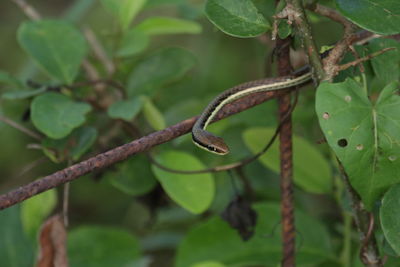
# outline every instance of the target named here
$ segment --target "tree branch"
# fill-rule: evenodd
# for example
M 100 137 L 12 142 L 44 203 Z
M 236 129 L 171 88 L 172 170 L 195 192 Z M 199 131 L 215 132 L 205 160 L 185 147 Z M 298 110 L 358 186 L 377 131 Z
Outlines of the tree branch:
M 155 132 L 126 144 L 120 146 L 106 152 L 98 155 L 47 176 L 0 196 L 0 210 L 16 204 L 35 195 L 60 185 L 74 180 L 81 176 L 98 169 L 104 168 L 110 165 L 121 161 L 132 155 L 146 151 L 157 145 L 167 142 L 189 132 L 198 117 L 193 117 L 157 132 Z M 284 92 L 280 90 L 274 91 L 259 93 L 239 99 L 225 106 L 217 115 L 214 122 L 245 110 L 273 98 L 281 96 Z
M 357 38 L 357 36 L 355 33 L 356 26 L 341 15 L 335 10 L 328 7 L 322 5 L 316 4 L 309 6 L 311 10 L 319 14 L 339 23 L 344 27 L 344 31 L 343 38 L 338 42 L 336 44 L 327 57 L 323 60 L 324 70 L 326 74 L 325 80 L 331 80 L 337 75 L 339 71 L 339 67 L 338 65 L 344 56 L 353 40 Z

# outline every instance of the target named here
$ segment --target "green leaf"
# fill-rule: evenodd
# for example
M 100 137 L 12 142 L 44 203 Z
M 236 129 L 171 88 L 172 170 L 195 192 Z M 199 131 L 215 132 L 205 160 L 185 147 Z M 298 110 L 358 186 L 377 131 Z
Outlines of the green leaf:
M 35 97 L 31 104 L 31 116 L 34 126 L 49 137 L 56 139 L 62 138 L 68 135 L 72 130 L 85 122 L 85 114 L 91 110 L 91 107 L 85 103 L 76 102 L 64 95 L 55 93 L 45 93 L 45 94 Z
M 94 226 L 84 226 L 71 230 L 68 236 L 68 253 L 70 266 L 79 267 L 98 267 L 121 266 L 131 266 L 132 262 L 139 259 L 140 253 L 139 243 L 137 239 L 128 232 L 117 228 Z
M 110 117 L 116 119 L 122 119 L 127 121 L 131 121 L 141 110 L 144 104 L 145 100 L 144 98 L 140 97 L 136 97 L 128 100 L 123 100 L 115 102 L 108 108 L 108 112 L 107 112 Z
M 153 165 L 152 169 L 157 178 L 166 192 L 174 201 L 187 210 L 196 214 L 203 212 L 209 207 L 214 197 L 215 191 L 215 186 L 213 177 L 210 173 L 189 175 L 183 174 L 178 174 L 165 171 Z M 191 154 L 169 150 L 171 151 L 166 151 L 157 156 L 156 159 L 160 164 L 170 168 L 182 170 L 194 170 L 203 169 L 207 167 Z
M 306 191 L 314 193 L 330 193 L 332 190 L 332 184 L 331 173 L 329 165 L 322 154 L 312 145 L 301 137 L 295 135 L 293 138 L 294 183 Z M 265 146 L 269 139 L 273 136 L 275 129 L 271 128 L 251 128 L 244 132 L 243 137 L 246 144 L 253 153 L 257 153 Z M 278 142 L 275 142 L 266 153 L 259 158 L 262 164 L 268 168 L 278 173 L 280 172 L 279 147 Z
M 268 19 L 269 23 L 273 21 L 273 17 L 277 11 L 278 11 L 282 10 L 285 4 L 285 2 L 281 0 L 276 8 L 276 1 L 274 0 L 252 0 L 253 3 L 257 9 L 264 17 L 264 18 Z M 283 6 L 283 7 L 280 6 L 284 5 Z
M 6 72 L 2 71 L 0 71 L 0 84 L 3 84 L 14 89 L 18 88 L 18 89 L 26 87 L 23 82 L 18 79 L 10 74 Z
M 133 0 L 135 1 L 129 0 L 101 0 L 103 6 L 117 18 L 120 24 L 123 31 L 127 30 L 131 22 L 137 14 L 142 8 L 146 3 L 146 0 Z
M 50 214 L 56 205 L 57 203 L 57 195 L 56 190 L 52 189 L 35 196 L 25 201 L 21 205 L 21 218 L 24 231 L 32 240 L 35 240 L 39 229 L 44 221 Z
M 342 163 L 351 183 L 360 195 L 367 208 L 371 209 L 375 201 L 392 185 L 400 181 L 400 131 L 399 127 L 400 119 L 400 98 L 398 92 L 398 84 L 392 83 L 383 89 L 376 103 L 372 104 L 361 86 L 350 78 L 344 82 L 335 84 L 324 83 L 319 86 L 316 98 L 316 109 L 320 125 L 330 146 Z
M 350 20 L 359 26 L 373 32 L 386 35 L 400 33 L 400 6 L 397 1 L 389 0 L 335 0 L 339 11 Z
M 146 8 L 150 8 L 155 7 L 161 5 L 174 5 L 181 4 L 185 3 L 186 0 L 148 0 L 146 6 Z
M 40 94 L 45 92 L 46 90 L 46 88 L 44 87 L 33 90 L 17 90 L 4 93 L 2 96 L 3 99 L 11 100 L 24 99 L 32 97 Z
M 191 267 L 225 267 L 227 266 L 218 262 L 212 261 L 205 261 L 203 262 L 202 262 L 191 265 Z
M 129 77 L 127 89 L 128 97 L 134 97 L 142 94 L 151 95 L 159 88 L 167 84 L 181 79 L 196 63 L 196 59 L 192 53 L 184 49 L 173 47 L 175 48 L 167 48 L 158 51 L 138 64 Z
M 14 206 L 4 210 L 0 212 L 0 257 L 2 266 L 13 267 L 32 266 L 34 261 L 33 248 L 31 244 L 24 233 L 21 223 L 20 214 L 20 206 Z
M 61 82 L 71 84 L 74 80 L 78 72 L 80 66 L 87 52 L 87 46 L 84 38 L 78 30 L 68 22 L 53 20 L 39 20 L 41 21 L 26 22 L 21 25 L 18 30 L 18 40 L 23 49 L 51 76 Z
M 390 51 L 378 56 L 371 59 L 372 66 L 375 74 L 383 83 L 383 84 L 387 84 L 391 82 L 399 80 L 400 74 L 400 68 L 399 64 L 400 60 L 400 45 L 396 40 L 386 39 L 381 38 L 379 39 L 371 40 L 368 45 L 368 52 L 373 53 L 389 47 L 394 47 L 398 49 Z
M 58 163 L 70 159 L 76 161 L 89 150 L 96 140 L 98 134 L 96 129 L 92 127 L 84 126 L 74 130 L 71 134 L 64 138 L 60 139 L 55 139 L 47 138 L 43 139 L 42 144 L 43 151 L 45 155 L 49 157 L 52 161 Z
M 131 29 L 125 33 L 122 39 L 120 47 L 117 52 L 117 56 L 122 57 L 127 57 L 135 55 L 145 50 L 147 47 L 149 43 L 149 38 L 143 31 L 136 29 Z
M 142 195 L 148 192 L 153 189 L 157 182 L 151 170 L 149 161 L 146 156 L 141 155 L 137 155 L 120 164 L 118 164 L 115 171 L 110 171 L 106 173 L 106 179 L 115 187 L 125 193 L 133 196 L 137 196 Z
M 90 149 L 96 140 L 98 135 L 98 133 L 96 129 L 92 127 L 85 126 L 74 130 L 71 135 L 69 139 L 73 141 L 73 146 L 70 152 L 70 155 L 75 162 Z
M 292 32 L 292 30 L 291 26 L 288 22 L 287 20 L 280 20 L 278 27 L 278 35 L 280 39 L 284 39 L 288 37 Z
M 174 34 L 197 34 L 201 33 L 202 29 L 201 25 L 195 22 L 187 20 L 180 19 L 169 17 L 150 17 L 139 24 L 136 28 L 142 31 L 148 35 Z
M 207 0 L 205 10 L 206 15 L 213 24 L 226 34 L 238 37 L 254 37 L 265 33 L 270 27 L 268 22 L 258 10 L 251 0 Z
M 143 107 L 143 112 L 144 116 L 149 124 L 151 125 L 153 129 L 157 130 L 161 130 L 167 127 L 163 115 L 149 98 L 146 97 L 144 101 L 145 101 Z
M 380 219 L 383 231 L 386 239 L 389 243 L 393 250 L 400 256 L 400 197 L 399 199 L 400 193 L 400 184 L 395 184 L 397 185 L 392 186 L 384 196 L 382 200 L 382 205 L 380 209 Z
M 282 247 L 279 222 L 280 220 L 280 204 L 270 203 L 268 204 L 258 204 L 253 206 L 257 213 L 257 223 L 254 236 L 249 241 L 242 241 L 237 232 L 218 216 L 213 217 L 207 221 L 200 224 L 192 228 L 187 234 L 180 244 L 176 258 L 176 267 L 185 267 L 198 262 L 205 261 L 215 261 L 220 262 L 229 266 L 278 266 L 281 260 L 281 251 Z M 314 219 L 302 212 L 296 210 L 296 231 L 301 238 L 297 238 L 296 261 L 298 265 L 305 264 L 303 265 L 314 266 L 329 258 L 333 258 L 331 251 L 330 240 L 329 236 L 324 226 Z

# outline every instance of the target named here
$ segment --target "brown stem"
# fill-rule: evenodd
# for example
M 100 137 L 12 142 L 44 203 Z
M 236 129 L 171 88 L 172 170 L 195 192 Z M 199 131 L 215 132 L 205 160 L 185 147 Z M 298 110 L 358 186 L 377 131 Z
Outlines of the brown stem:
M 334 47 L 329 54 L 323 61 L 324 69 L 326 75 L 324 79 L 327 80 L 332 80 L 338 73 L 338 65 L 353 42 L 353 40 L 357 38 L 357 34 L 355 32 L 356 26 L 341 15 L 335 10 L 325 6 L 318 4 L 308 6 L 311 10 L 317 13 L 341 24 L 344 28 L 344 32 L 343 37 L 340 41 L 336 43 Z
M 289 93 L 278 97 L 279 109 L 279 118 L 282 123 L 280 134 L 280 148 L 281 176 L 280 180 L 281 194 L 282 238 L 283 246 L 282 267 L 291 267 L 295 266 L 295 229 L 294 212 L 293 185 L 292 181 L 293 177 L 292 148 L 292 127 L 291 116 L 284 118 L 287 113 L 291 108 L 291 94 Z M 286 45 L 291 41 L 289 38 L 282 40 L 278 38 L 276 44 L 278 71 L 278 75 L 287 75 L 291 73 L 292 69 L 290 63 L 290 46 Z

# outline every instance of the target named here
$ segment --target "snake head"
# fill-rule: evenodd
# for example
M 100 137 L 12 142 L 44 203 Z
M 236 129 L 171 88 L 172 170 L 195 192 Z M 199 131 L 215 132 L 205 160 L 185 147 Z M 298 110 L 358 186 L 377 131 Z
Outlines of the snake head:
M 201 131 L 201 132 L 197 134 L 193 134 L 192 137 L 195 144 L 199 146 L 199 147 L 208 151 L 209 152 L 214 153 L 220 155 L 224 155 L 229 153 L 229 148 L 225 143 L 223 139 L 212 134 L 206 131 Z

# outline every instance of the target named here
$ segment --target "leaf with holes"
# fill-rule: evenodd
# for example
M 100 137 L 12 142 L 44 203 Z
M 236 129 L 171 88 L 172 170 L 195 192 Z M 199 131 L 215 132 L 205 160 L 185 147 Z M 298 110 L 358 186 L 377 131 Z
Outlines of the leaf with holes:
M 383 231 L 386 239 L 397 254 L 400 255 L 400 234 L 399 236 L 400 228 L 400 197 L 399 199 L 400 191 L 400 183 L 392 187 L 388 191 L 384 196 L 382 201 L 382 205 L 380 209 L 380 218 Z
M 375 202 L 388 187 L 400 181 L 400 100 L 397 83 L 392 83 L 383 89 L 376 103 L 371 103 L 362 87 L 355 80 L 348 79 L 342 83 L 324 83 L 319 86 L 316 98 L 316 109 L 320 125 L 330 146 L 341 161 L 353 187 L 357 190 L 369 210 Z
M 381 34 L 395 34 L 400 32 L 400 6 L 398 1 L 394 0 L 335 0 L 339 11 L 350 20 L 359 26 L 370 31 Z
M 222 31 L 227 34 L 238 37 L 254 37 L 265 33 L 269 28 L 269 23 L 259 11 L 251 0 L 207 0 L 205 10 L 206 15 L 213 24 Z

